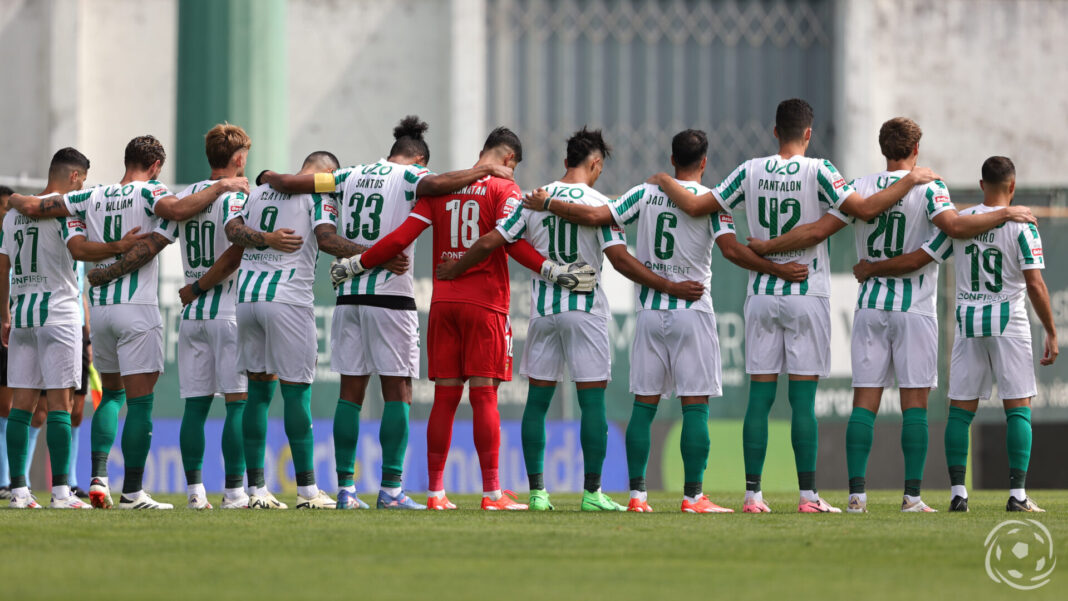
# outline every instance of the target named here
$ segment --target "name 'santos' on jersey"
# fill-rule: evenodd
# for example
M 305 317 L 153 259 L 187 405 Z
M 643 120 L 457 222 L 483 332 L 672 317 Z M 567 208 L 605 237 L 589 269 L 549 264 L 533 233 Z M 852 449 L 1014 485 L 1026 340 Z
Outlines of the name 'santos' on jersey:
M 193 217 L 178 224 L 177 228 L 183 264 L 184 283 L 190 284 L 204 275 L 230 246 L 225 231 L 225 225 L 232 219 L 240 216 L 247 198 L 243 192 L 226 193 L 217 198 L 205 209 Z M 219 319 L 236 320 L 237 276 L 235 272 L 221 283 L 208 290 L 182 310 L 182 319 L 202 320 Z M 205 180 L 189 186 L 176 195 L 181 199 L 201 191 L 215 184 L 216 180 Z
M 496 226 L 508 242 L 514 242 L 525 236 L 527 240 L 539 253 L 558 263 L 567 264 L 583 261 L 593 267 L 597 273 L 597 286 L 592 294 L 576 294 L 535 274 L 531 281 L 531 316 L 545 316 L 570 311 L 583 311 L 605 318 L 609 316 L 608 302 L 600 282 L 604 248 L 625 243 L 624 231 L 618 226 L 585 227 L 574 224 L 547 212 L 528 211 L 517 205 L 509 216 Z M 605 206 L 609 201 L 605 196 L 587 185 L 556 181 L 544 187 L 555 201 L 593 206 Z
M 785 159 L 777 154 L 766 157 L 750 159 L 739 166 L 713 191 L 723 209 L 729 211 L 746 210 L 750 236 L 764 240 L 774 239 L 798 226 L 816 221 L 828 212 L 845 221 L 849 219 L 837 209 L 855 191 L 828 160 L 798 156 Z M 809 276 L 805 281 L 793 283 L 763 273 L 749 272 L 748 295 L 792 295 L 829 296 L 830 272 L 827 242 L 823 242 L 806 249 L 770 254 L 766 258 L 777 263 L 797 262 L 809 266 Z

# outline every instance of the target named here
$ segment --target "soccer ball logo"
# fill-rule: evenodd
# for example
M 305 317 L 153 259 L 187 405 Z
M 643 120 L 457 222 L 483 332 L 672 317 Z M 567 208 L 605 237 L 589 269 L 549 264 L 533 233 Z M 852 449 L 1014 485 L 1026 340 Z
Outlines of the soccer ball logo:
M 1029 519 L 1025 521 L 1019 520 L 1005 520 L 992 529 L 985 541 L 986 552 L 985 567 L 990 578 L 996 582 L 1004 583 L 1017 590 L 1031 590 L 1039 588 L 1048 583 L 1056 564 L 1051 534 L 1041 522 Z

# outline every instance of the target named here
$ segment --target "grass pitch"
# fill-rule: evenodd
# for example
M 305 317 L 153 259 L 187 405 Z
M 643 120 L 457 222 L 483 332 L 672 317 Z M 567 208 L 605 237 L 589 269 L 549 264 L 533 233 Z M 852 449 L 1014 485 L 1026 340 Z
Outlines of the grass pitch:
M 915 599 L 1068 598 L 1068 491 L 1036 491 L 1035 500 L 1050 513 L 1029 515 L 1004 513 L 1005 492 L 972 492 L 970 514 L 946 514 L 943 490 L 926 494 L 940 514 L 901 514 L 899 492 L 869 492 L 870 515 L 797 515 L 795 494 L 771 494 L 766 497 L 776 514 L 686 515 L 678 513 L 679 497 L 662 494 L 650 495 L 655 514 L 591 514 L 578 512 L 579 495 L 553 495 L 557 510 L 551 513 L 490 513 L 477 510 L 477 497 L 454 497 L 463 510 L 454 512 L 302 511 L 118 512 L 0 511 L 0 585 L 4 599 L 409 599 L 413 601 L 459 599 L 644 599 L 652 601 L 702 598 L 739 599 Z M 1026 594 L 990 580 L 984 568 L 984 541 L 991 528 L 1009 517 L 1036 517 L 1051 531 L 1059 564 L 1047 586 Z M 710 494 L 712 500 L 740 509 L 740 493 Z M 844 507 L 843 491 L 824 491 L 825 498 Z M 185 498 L 170 497 L 177 507 Z

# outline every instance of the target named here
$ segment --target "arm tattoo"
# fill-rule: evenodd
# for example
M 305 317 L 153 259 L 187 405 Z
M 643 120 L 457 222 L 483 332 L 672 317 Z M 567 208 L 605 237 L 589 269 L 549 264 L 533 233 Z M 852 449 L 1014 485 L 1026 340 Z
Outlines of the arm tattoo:
M 326 224 L 319 224 L 314 231 L 319 248 L 323 251 L 336 257 L 343 258 L 347 258 L 366 251 L 367 247 L 362 246 L 342 237 L 336 233 L 336 228 Z
M 68 212 L 65 204 L 61 196 L 51 196 L 40 200 L 39 209 L 40 214 L 44 216 L 53 216 L 58 217 L 63 216 L 67 216 Z
M 246 226 L 242 218 L 238 217 L 227 223 L 225 227 L 225 232 L 230 242 L 245 247 L 256 247 L 267 246 L 263 232 L 256 231 Z
M 107 267 L 97 268 L 91 271 L 88 277 L 92 285 L 97 286 L 107 283 L 136 270 L 146 264 L 153 258 L 168 244 L 168 240 L 160 234 L 153 232 L 150 236 L 137 242 L 128 252 L 123 254 L 117 261 Z

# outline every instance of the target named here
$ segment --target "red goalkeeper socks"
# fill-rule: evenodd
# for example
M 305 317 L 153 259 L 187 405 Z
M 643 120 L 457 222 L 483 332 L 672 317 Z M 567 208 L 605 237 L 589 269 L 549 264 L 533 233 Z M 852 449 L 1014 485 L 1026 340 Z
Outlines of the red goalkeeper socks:
M 497 405 L 497 389 L 493 386 L 470 387 L 470 400 L 473 412 L 473 428 L 474 442 L 479 458 L 483 482 L 483 490 L 488 492 L 499 490 L 498 463 L 500 440 L 500 417 Z
M 450 386 L 436 385 L 434 401 L 427 427 L 427 447 L 429 486 L 429 491 L 437 491 L 444 490 L 443 479 L 444 468 L 450 447 L 455 413 L 462 397 L 463 391 L 463 386 Z M 472 402 L 474 395 L 474 389 L 472 389 Z

